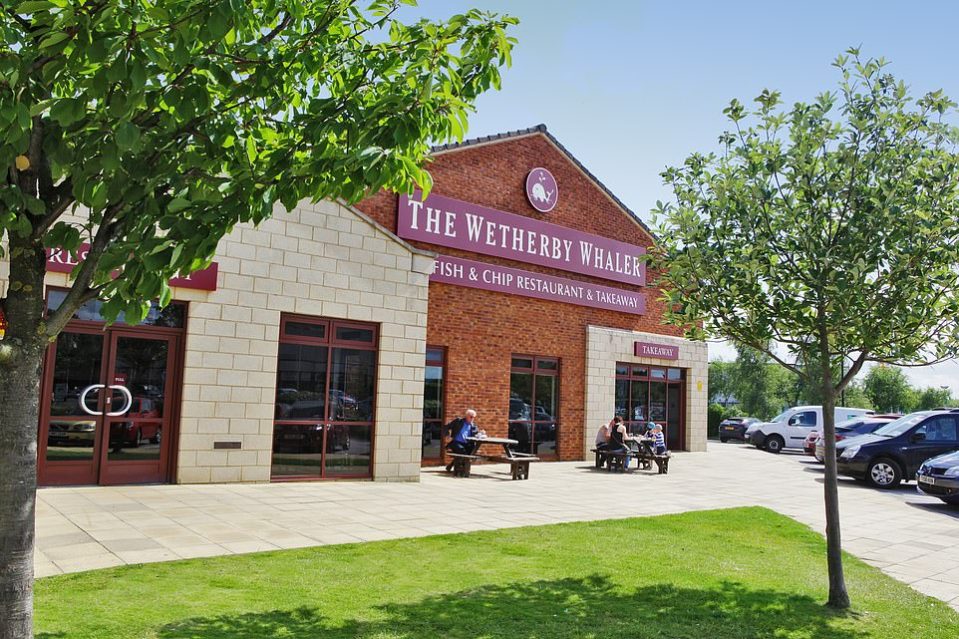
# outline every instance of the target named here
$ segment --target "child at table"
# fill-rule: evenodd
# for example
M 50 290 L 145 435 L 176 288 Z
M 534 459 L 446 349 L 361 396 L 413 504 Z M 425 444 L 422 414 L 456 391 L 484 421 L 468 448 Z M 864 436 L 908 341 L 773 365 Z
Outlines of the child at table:
M 667 451 L 664 433 L 661 425 L 655 424 L 650 435 L 653 440 L 653 449 L 655 454 L 660 455 L 664 455 Z

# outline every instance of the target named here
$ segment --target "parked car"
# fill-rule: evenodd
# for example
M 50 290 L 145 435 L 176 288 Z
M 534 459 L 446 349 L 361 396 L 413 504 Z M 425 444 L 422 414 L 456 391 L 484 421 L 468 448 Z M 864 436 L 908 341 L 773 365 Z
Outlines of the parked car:
M 746 441 L 746 431 L 750 425 L 761 422 L 758 418 L 752 417 L 730 417 L 719 423 L 719 435 L 720 441 L 724 443 L 731 439 Z
M 953 452 L 927 460 L 921 465 L 917 473 L 917 489 L 920 493 L 936 497 L 948 504 L 959 505 L 959 452 Z
M 896 415 L 877 415 L 858 419 L 848 420 L 836 425 L 836 442 L 862 434 L 869 434 L 902 416 Z M 825 445 L 821 435 L 817 435 L 813 445 L 813 454 L 820 463 L 824 463 L 824 455 Z
M 916 476 L 918 470 L 926 460 L 959 449 L 959 409 L 925 411 L 912 413 L 891 422 L 869 434 L 855 436 L 837 443 L 839 473 L 866 481 L 879 488 L 891 488 Z
M 750 442 L 759 448 L 765 448 L 768 452 L 779 453 L 785 448 L 802 449 L 807 436 L 811 431 L 820 429 L 823 423 L 822 406 L 797 406 L 786 410 L 771 421 L 757 425 L 755 430 L 750 429 Z M 872 413 L 872 411 L 856 408 L 835 407 L 834 414 L 836 422 L 843 421 Z

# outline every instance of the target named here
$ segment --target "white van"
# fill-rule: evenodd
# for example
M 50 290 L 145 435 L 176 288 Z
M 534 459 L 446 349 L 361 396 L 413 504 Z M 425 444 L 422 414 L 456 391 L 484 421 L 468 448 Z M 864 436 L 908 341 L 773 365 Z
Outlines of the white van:
M 769 422 L 754 424 L 747 433 L 747 440 L 759 448 L 765 448 L 768 452 L 779 453 L 784 448 L 802 449 L 807 435 L 813 430 L 823 430 L 823 415 L 821 406 L 797 406 L 786 410 Z M 873 414 L 873 411 L 864 409 L 837 407 L 834 412 L 836 423 L 865 415 Z

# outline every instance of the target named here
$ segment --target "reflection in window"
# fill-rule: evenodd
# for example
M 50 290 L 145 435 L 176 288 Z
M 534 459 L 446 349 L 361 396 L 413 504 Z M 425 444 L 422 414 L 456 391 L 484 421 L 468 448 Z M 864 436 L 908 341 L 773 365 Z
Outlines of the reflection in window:
M 615 413 L 623 418 L 630 433 L 644 432 L 647 422 L 656 422 L 663 426 L 669 447 L 677 450 L 682 447 L 682 400 L 684 373 L 683 369 L 669 369 L 643 365 L 633 365 L 616 363 L 615 396 Z
M 513 356 L 510 380 L 510 392 L 508 412 L 508 429 L 509 437 L 518 441 L 517 450 L 543 456 L 556 456 L 557 450 L 559 393 L 558 388 L 558 375 L 559 361 L 555 358 L 520 356 Z
M 424 388 L 422 447 L 422 459 L 426 460 L 430 459 L 437 460 L 442 457 L 442 430 L 444 410 L 443 403 L 444 354 L 443 348 L 427 347 Z
M 369 477 L 371 473 L 371 447 L 375 409 L 375 388 L 377 353 L 375 348 L 377 329 L 374 325 L 362 326 L 325 319 L 291 315 L 282 317 L 283 331 L 281 335 L 278 356 L 272 477 L 279 478 Z M 342 341 L 354 341 L 357 345 L 341 346 Z
M 185 304 L 173 302 L 161 309 L 156 302 L 152 302 L 147 315 L 138 325 L 155 326 L 173 328 L 183 328 L 185 319 Z M 92 300 L 87 302 L 74 313 L 73 319 L 101 322 L 105 321 L 102 312 L 103 303 L 99 300 Z M 67 291 L 52 289 L 48 292 L 47 305 L 48 312 L 54 311 L 60 307 L 67 295 Z M 120 312 L 115 323 L 122 324 L 125 320 L 125 315 Z

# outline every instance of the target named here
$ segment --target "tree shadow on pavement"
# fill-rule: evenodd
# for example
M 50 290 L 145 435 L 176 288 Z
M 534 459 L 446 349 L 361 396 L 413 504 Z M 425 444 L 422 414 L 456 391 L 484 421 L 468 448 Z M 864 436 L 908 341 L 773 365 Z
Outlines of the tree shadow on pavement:
M 795 637 L 805 639 L 863 639 L 867 634 L 844 626 L 855 613 L 837 613 L 806 596 L 770 590 L 750 589 L 730 581 L 712 589 L 678 588 L 663 584 L 632 590 L 615 584 L 597 574 L 586 578 L 490 585 L 456 593 L 433 595 L 417 602 L 388 604 L 373 608 L 367 619 L 335 621 L 324 615 L 321 609 L 305 608 L 188 619 L 159 628 L 156 636 L 161 639 L 228 639 L 251 638 L 318 639 L 369 639 L 442 637 L 447 639 L 548 637 L 562 639 L 578 637 L 615 638 L 759 639 L 769 637 Z

